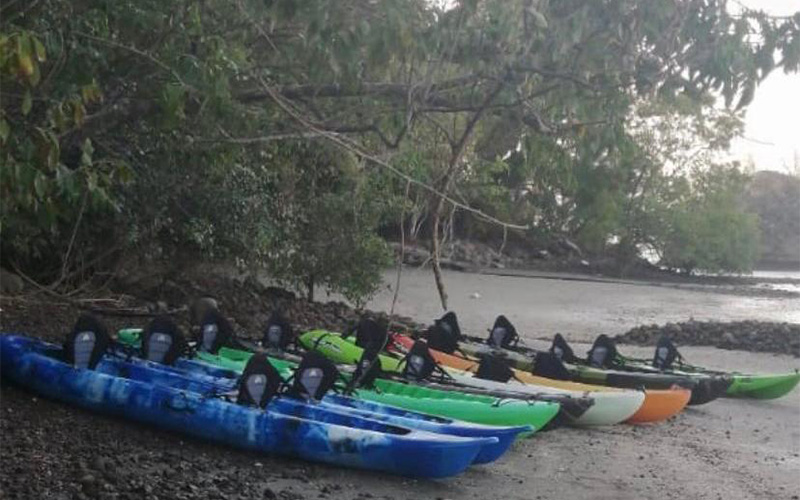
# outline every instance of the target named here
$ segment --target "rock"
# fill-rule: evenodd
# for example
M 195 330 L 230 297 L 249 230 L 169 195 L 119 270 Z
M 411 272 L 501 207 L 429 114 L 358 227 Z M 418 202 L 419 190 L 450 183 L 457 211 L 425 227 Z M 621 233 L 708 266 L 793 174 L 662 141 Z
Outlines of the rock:
M 709 345 L 729 349 L 737 349 L 758 352 L 787 353 L 800 357 L 800 325 L 795 324 L 748 321 L 723 323 L 717 322 L 700 322 L 692 320 L 682 323 L 668 323 L 662 327 L 655 325 L 635 327 L 625 334 L 615 337 L 621 343 L 629 342 L 638 344 L 653 345 L 663 334 L 667 334 L 677 345 Z
M 7 295 L 15 295 L 21 293 L 24 288 L 24 281 L 17 275 L 4 269 L 0 268 L 0 293 Z

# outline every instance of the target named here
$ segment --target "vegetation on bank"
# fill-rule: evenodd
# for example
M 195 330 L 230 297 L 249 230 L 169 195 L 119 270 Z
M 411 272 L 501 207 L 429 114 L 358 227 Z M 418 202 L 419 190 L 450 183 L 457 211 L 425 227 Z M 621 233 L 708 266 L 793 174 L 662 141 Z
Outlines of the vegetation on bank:
M 372 293 L 390 256 L 378 229 L 402 225 L 408 237 L 428 238 L 444 307 L 447 301 L 437 263 L 441 238 L 459 230 L 489 239 L 502 239 L 510 232 L 535 242 L 566 235 L 587 251 L 633 258 L 646 247 L 673 268 L 746 271 L 757 257 L 757 221 L 738 204 L 747 179 L 738 166 L 714 161 L 742 127 L 741 117 L 761 80 L 773 70 L 797 71 L 800 64 L 800 15 L 777 19 L 755 11 L 732 12 L 724 0 L 591 0 L 507 2 L 471 0 L 442 4 L 426 1 L 172 0 L 6 2 L 0 9 L 0 152 L 2 263 L 60 293 L 93 279 L 112 279 L 118 266 L 131 259 L 166 260 L 178 274 L 183 264 L 202 257 L 261 267 L 285 283 L 306 288 L 327 287 L 356 300 Z

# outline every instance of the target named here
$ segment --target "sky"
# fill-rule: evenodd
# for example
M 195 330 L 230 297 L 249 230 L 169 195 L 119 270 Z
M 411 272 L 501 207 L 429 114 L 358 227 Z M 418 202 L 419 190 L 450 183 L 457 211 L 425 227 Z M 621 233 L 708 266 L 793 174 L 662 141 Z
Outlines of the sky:
M 800 163 L 800 73 L 787 75 L 779 69 L 772 72 L 757 89 L 753 100 L 746 112 L 744 137 L 734 140 L 731 149 L 731 157 L 745 162 L 752 159 L 756 170 L 775 170 L 790 174 L 794 169 L 795 157 Z M 800 0 L 738 0 L 738 3 L 750 8 L 764 10 L 769 14 L 779 16 L 792 15 L 800 10 Z M 730 2 L 731 6 L 735 8 L 735 2 Z

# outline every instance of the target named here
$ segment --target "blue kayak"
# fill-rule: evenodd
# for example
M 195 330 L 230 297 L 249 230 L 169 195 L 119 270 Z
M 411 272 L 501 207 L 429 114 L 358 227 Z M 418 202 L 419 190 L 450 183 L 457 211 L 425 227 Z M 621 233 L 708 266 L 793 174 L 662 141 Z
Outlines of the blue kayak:
M 324 412 L 325 421 L 314 419 L 313 405 L 298 405 L 294 414 L 275 411 L 268 406 L 266 410 L 231 403 L 221 398 L 87 369 L 77 369 L 61 360 L 62 348 L 36 339 L 3 333 L 0 337 L 0 364 L 2 376 L 21 386 L 46 397 L 96 411 L 154 425 L 160 428 L 255 451 L 285 455 L 343 466 L 386 472 L 410 477 L 439 478 L 456 475 L 468 467 L 486 444 L 497 443 L 497 438 L 472 438 L 433 433 L 397 426 L 371 419 L 333 412 Z
M 519 434 L 532 431 L 529 426 L 503 427 L 476 424 L 414 412 L 378 403 L 374 403 L 336 394 L 329 394 L 317 404 L 285 397 L 277 397 L 269 403 L 270 410 L 289 415 L 302 411 L 310 418 L 321 420 L 328 418 L 325 414 L 333 412 L 341 416 L 347 415 L 376 420 L 401 427 L 457 436 L 480 438 L 497 438 L 496 442 L 484 444 L 474 461 L 474 465 L 492 462 L 505 453 Z M 128 360 L 106 355 L 94 369 L 98 372 L 201 394 L 207 396 L 230 393 L 236 390 L 238 374 L 234 372 L 220 373 L 213 377 L 207 373 L 220 370 L 200 361 L 186 361 L 178 368 L 134 358 Z

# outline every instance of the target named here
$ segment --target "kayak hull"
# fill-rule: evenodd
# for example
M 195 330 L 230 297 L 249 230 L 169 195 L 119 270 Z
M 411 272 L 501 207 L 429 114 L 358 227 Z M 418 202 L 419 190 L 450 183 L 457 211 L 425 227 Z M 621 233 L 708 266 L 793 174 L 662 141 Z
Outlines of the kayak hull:
M 646 423 L 653 423 L 663 421 L 678 414 L 688 405 L 692 395 L 692 391 L 687 389 L 676 386 L 670 389 L 664 390 L 645 390 L 645 400 L 641 408 L 626 422 L 635 424 Z
M 677 386 L 692 390 L 688 405 L 698 405 L 705 404 L 725 395 L 731 381 L 728 377 L 711 374 L 696 376 L 684 373 L 674 373 L 649 370 L 640 370 L 635 366 L 631 366 L 632 370 L 603 369 L 580 365 L 564 364 L 572 375 L 573 381 L 585 384 L 622 388 L 643 388 L 648 391 L 659 391 L 670 390 Z M 496 351 L 518 369 L 529 371 L 533 368 L 532 357 L 518 352 L 505 349 L 497 350 L 484 345 L 467 343 L 462 347 L 466 352 L 476 355 Z M 657 399 L 659 403 L 645 413 L 666 415 L 664 401 L 669 401 L 675 408 L 681 397 L 676 394 L 671 397 L 659 396 L 649 399 Z M 654 403 L 647 402 L 648 407 Z
M 645 390 L 645 398 L 638 410 L 625 421 L 631 423 L 649 423 L 663 421 L 681 412 L 689 402 L 692 393 L 688 390 L 677 387 L 665 390 Z M 615 389 L 599 385 L 594 385 L 550 379 L 533 375 L 527 372 L 514 369 L 515 375 L 520 381 L 530 384 L 574 391 L 614 391 Z M 437 362 L 452 368 L 473 372 L 477 371 L 478 361 L 442 352 L 434 349 L 430 349 L 431 354 Z M 414 341 L 409 337 L 397 334 L 393 334 L 391 338 L 393 348 L 401 352 L 410 348 Z M 580 422 L 579 418 L 576 423 Z
M 270 401 L 269 410 L 295 416 L 301 411 L 305 417 L 321 421 L 349 416 L 375 420 L 392 425 L 442 434 L 474 438 L 495 438 L 496 442 L 485 444 L 474 460 L 473 464 L 482 464 L 494 461 L 507 451 L 519 433 L 531 431 L 530 426 L 506 427 L 483 426 L 404 411 L 383 405 L 354 400 L 345 396 L 330 394 L 320 403 L 312 403 L 281 396 Z M 128 378 L 210 396 L 215 394 L 236 393 L 238 376 L 232 377 L 227 375 L 215 377 L 205 374 L 205 368 L 199 368 L 197 374 L 192 368 L 200 362 L 182 364 L 183 368 L 174 368 L 138 359 L 126 360 L 105 356 L 98 365 L 96 371 L 112 375 L 123 375 Z
M 506 427 L 528 426 L 534 430 L 521 433 L 521 437 L 528 436 L 547 425 L 559 411 L 560 406 L 557 402 L 543 401 L 530 402 L 464 394 L 459 392 L 443 391 L 379 379 L 376 383 L 376 390 L 358 389 L 352 404 L 380 403 L 408 411 L 479 424 Z M 198 361 L 179 359 L 177 363 L 178 367 L 202 371 L 211 376 L 219 376 L 227 372 L 240 373 L 253 353 L 234 349 L 222 348 L 217 355 L 202 352 L 197 354 Z M 286 377 L 296 365 L 285 360 L 270 358 L 271 363 Z M 120 332 L 120 341 L 131 344 L 139 340 L 131 330 Z
M 110 375 L 92 370 L 75 369 L 56 358 L 59 348 L 40 341 L 20 336 L 4 335 L 0 338 L 0 352 L 3 376 L 27 389 L 49 398 L 91 410 L 153 425 L 168 430 L 249 450 L 290 456 L 337 465 L 373 470 L 413 477 L 446 477 L 458 474 L 471 464 L 485 440 L 440 435 L 393 426 L 370 420 L 345 417 L 335 423 L 323 422 L 234 404 L 199 394 Z
M 512 381 L 504 383 L 480 379 L 464 374 L 452 373 L 453 378 L 460 384 L 472 386 L 480 389 L 489 390 L 496 394 L 511 398 L 515 397 L 552 396 L 590 397 L 594 402 L 580 417 L 569 419 L 569 423 L 576 426 L 595 426 L 612 425 L 624 422 L 633 416 L 641 407 L 645 399 L 644 391 L 627 390 L 611 391 L 587 391 L 583 393 L 569 390 Z
M 800 373 L 796 373 L 760 375 L 733 375 L 731 383 L 724 396 L 734 398 L 773 399 L 783 397 L 794 389 L 800 382 Z

